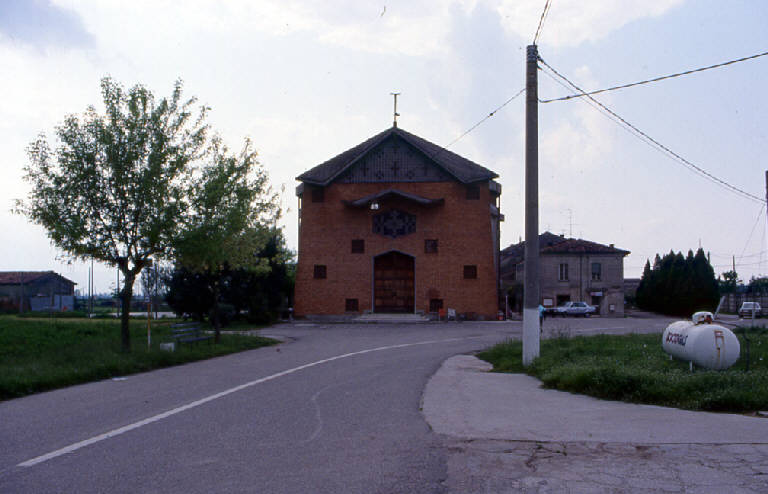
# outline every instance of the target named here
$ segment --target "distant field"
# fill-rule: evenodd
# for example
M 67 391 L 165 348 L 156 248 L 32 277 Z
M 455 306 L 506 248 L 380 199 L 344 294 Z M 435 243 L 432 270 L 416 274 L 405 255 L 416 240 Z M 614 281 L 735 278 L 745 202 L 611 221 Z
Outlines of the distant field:
M 59 319 L 46 316 L 39 319 L 6 315 L 0 317 L 0 400 L 12 398 L 65 386 L 125 375 L 246 350 L 277 343 L 273 339 L 242 335 L 223 335 L 219 344 L 199 343 L 195 345 L 184 345 L 173 352 L 159 350 L 159 343 L 172 341 L 169 321 L 152 322 L 152 347 L 147 349 L 147 321 L 131 321 L 132 352 L 128 354 L 120 352 L 120 330 L 118 321 L 105 319 Z M 257 327 L 243 325 L 235 329 L 242 330 Z
M 584 337 L 546 339 L 541 341 L 540 357 L 527 368 L 522 367 L 522 342 L 514 341 L 498 344 L 477 356 L 493 364 L 495 372 L 526 373 L 540 379 L 545 387 L 585 394 L 600 398 L 697 410 L 744 412 L 768 410 L 768 331 L 764 328 L 747 328 L 747 334 L 750 341 L 750 370 L 746 371 L 746 344 L 743 336 L 737 331 L 741 346 L 741 357 L 734 366 L 724 372 L 698 369 L 690 373 L 687 362 L 673 360 L 663 351 L 660 334 L 614 336 L 604 335 Z

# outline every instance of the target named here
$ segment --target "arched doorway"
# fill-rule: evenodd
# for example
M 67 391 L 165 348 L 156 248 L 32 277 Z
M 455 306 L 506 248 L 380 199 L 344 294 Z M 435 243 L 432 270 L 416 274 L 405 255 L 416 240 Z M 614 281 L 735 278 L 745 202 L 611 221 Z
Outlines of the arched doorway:
M 396 251 L 391 251 L 374 258 L 374 313 L 414 313 L 414 279 L 415 265 L 413 257 Z

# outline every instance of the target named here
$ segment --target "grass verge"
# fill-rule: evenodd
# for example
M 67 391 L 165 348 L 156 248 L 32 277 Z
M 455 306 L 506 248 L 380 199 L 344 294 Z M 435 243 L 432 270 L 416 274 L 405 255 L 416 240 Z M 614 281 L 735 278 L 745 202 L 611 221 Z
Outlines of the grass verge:
M 46 318 L 35 319 L 0 315 L 0 400 L 8 399 L 66 386 L 156 369 L 275 344 L 275 340 L 254 336 L 223 334 L 219 344 L 199 343 L 195 345 L 183 345 L 174 352 L 161 351 L 158 344 L 172 341 L 169 321 L 153 322 L 151 333 L 152 348 L 147 348 L 147 321 L 131 321 L 131 334 L 132 352 L 121 353 L 119 321 L 111 320 L 68 319 L 62 320 Z
M 724 371 L 697 369 L 690 373 L 687 362 L 673 360 L 662 350 L 661 335 L 605 335 L 569 338 L 565 337 L 542 340 L 540 355 L 527 369 L 522 366 L 522 343 L 518 341 L 505 342 L 480 353 L 478 357 L 494 365 L 494 372 L 524 373 L 539 378 L 545 387 L 584 394 L 599 398 L 696 410 L 731 412 L 751 412 L 768 409 L 768 330 L 761 328 L 745 328 L 750 342 L 750 368 L 746 371 L 745 342 L 741 328 L 737 333 L 741 346 L 741 357 L 733 367 Z

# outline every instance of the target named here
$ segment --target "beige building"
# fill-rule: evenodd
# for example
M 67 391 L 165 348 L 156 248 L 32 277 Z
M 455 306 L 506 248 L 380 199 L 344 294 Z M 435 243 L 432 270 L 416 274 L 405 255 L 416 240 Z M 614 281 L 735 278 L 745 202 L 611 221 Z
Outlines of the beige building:
M 568 301 L 584 301 L 596 307 L 596 313 L 602 315 L 624 316 L 624 294 L 623 259 L 631 252 L 616 248 L 613 244 L 605 245 L 581 239 L 568 238 L 546 232 L 539 236 L 540 258 L 540 303 L 546 307 L 554 307 Z M 522 305 L 522 296 L 524 273 L 524 241 L 501 250 L 501 272 L 502 282 L 509 296 L 509 305 L 511 310 L 518 310 Z

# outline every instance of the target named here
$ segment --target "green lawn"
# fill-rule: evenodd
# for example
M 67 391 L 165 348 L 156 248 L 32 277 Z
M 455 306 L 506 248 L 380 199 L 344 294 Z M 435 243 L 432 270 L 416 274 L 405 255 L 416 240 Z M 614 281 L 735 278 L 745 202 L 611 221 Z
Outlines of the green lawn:
M 768 331 L 761 328 L 749 328 L 747 334 L 750 340 L 750 370 L 746 371 L 745 342 L 740 333 L 741 357 L 734 366 L 725 371 L 696 369 L 690 373 L 688 363 L 671 359 L 662 349 L 660 334 L 615 336 L 607 335 L 542 340 L 540 355 L 527 369 L 522 366 L 522 345 L 520 341 L 512 341 L 500 344 L 481 353 L 477 356 L 493 364 L 495 372 L 526 373 L 540 379 L 545 387 L 585 394 L 599 398 L 660 405 L 695 410 L 746 412 L 768 409 Z
M 147 320 L 131 321 L 132 351 L 128 354 L 120 352 L 120 337 L 119 322 L 115 320 L 94 319 L 20 318 L 14 315 L 0 316 L 0 400 L 85 382 L 125 375 L 241 351 L 278 343 L 271 339 L 252 336 L 223 334 L 220 344 L 199 343 L 194 345 L 183 345 L 174 352 L 160 351 L 158 344 L 172 341 L 169 321 L 152 321 L 152 348 L 147 348 Z

